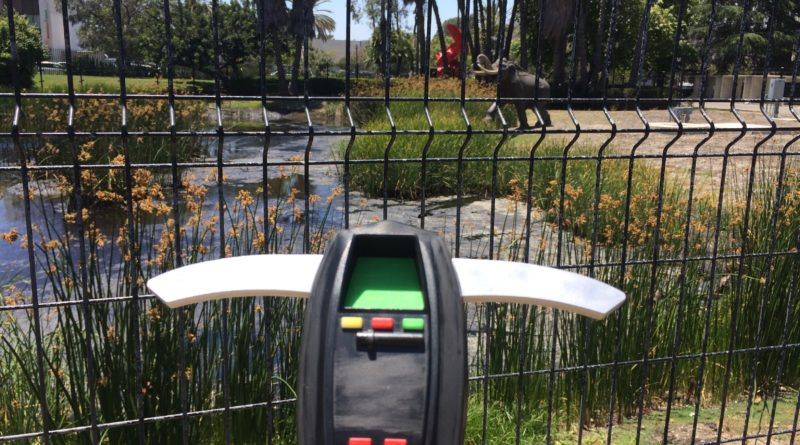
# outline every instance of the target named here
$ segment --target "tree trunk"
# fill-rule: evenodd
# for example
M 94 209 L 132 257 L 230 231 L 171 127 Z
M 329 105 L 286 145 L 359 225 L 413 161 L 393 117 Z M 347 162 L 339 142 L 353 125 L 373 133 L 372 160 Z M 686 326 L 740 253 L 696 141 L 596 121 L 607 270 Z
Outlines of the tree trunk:
M 417 31 L 417 60 L 415 69 L 417 73 L 422 73 L 423 68 L 426 64 L 424 58 L 427 54 L 427 48 L 429 47 L 429 43 L 426 38 L 425 22 L 424 17 L 424 0 L 415 0 L 415 19 Z
M 177 3 L 179 22 L 180 26 L 183 27 L 185 23 L 185 16 L 184 11 L 183 4 L 181 0 L 178 0 Z
M 520 38 L 520 58 L 519 62 L 520 66 L 523 70 L 528 70 L 528 19 L 527 0 L 522 0 L 520 7 L 520 30 L 519 34 Z
M 553 48 L 553 73 L 555 90 L 561 90 L 566 77 L 565 72 L 565 67 L 567 43 L 567 36 L 571 27 L 568 25 L 572 22 L 573 14 L 573 2 L 561 0 L 550 0 L 546 2 L 546 6 L 543 11 L 544 35 L 550 38 Z
M 486 53 L 490 60 L 494 61 L 495 57 L 493 53 L 492 39 L 494 32 L 493 13 L 493 9 L 492 0 L 486 0 L 485 16 L 485 20 L 486 40 L 485 45 L 487 50 Z
M 552 37 L 553 49 L 553 71 L 554 83 L 557 89 L 559 89 L 563 86 L 566 76 L 565 67 L 567 39 L 566 33 L 560 33 Z
M 516 16 L 518 12 L 519 2 L 518 0 L 514 0 L 511 16 L 509 23 L 505 42 L 504 43 L 503 53 L 501 55 L 510 59 L 511 43 L 513 38 L 514 24 L 516 20 Z
M 576 44 L 577 48 L 576 61 L 578 70 L 577 79 L 578 91 L 585 91 L 585 88 L 588 82 L 588 70 L 586 28 L 586 24 L 588 16 L 588 8 L 585 2 L 581 2 L 579 11 L 578 12 L 578 21 Z
M 491 53 L 491 38 L 487 29 L 487 21 L 485 16 L 485 12 L 482 0 L 478 0 L 478 7 L 477 11 L 479 15 L 479 19 L 482 27 L 484 40 L 483 43 L 483 48 L 482 52 L 491 60 L 493 60 Z
M 292 67 L 291 89 L 291 93 L 295 95 L 299 94 L 299 69 L 301 58 L 301 54 L 303 47 L 303 38 L 299 36 L 295 37 L 294 53 L 294 57 Z
M 472 57 L 473 61 L 477 59 L 477 54 L 475 51 L 475 47 L 473 44 L 472 35 L 470 28 L 469 16 L 465 14 L 466 10 L 465 9 L 468 5 L 468 0 L 459 0 L 459 19 L 458 26 L 462 28 L 463 41 L 467 46 L 464 51 L 465 56 L 461 63 L 466 63 L 467 51 Z
M 592 58 L 589 75 L 590 82 L 594 91 L 598 93 L 603 70 L 603 57 L 602 44 L 605 31 L 605 26 L 606 4 L 605 0 L 599 0 L 599 17 L 598 24 L 595 35 L 592 53 Z
M 473 30 L 472 36 L 473 38 L 473 45 L 472 60 L 473 68 L 477 68 L 477 57 L 480 47 L 480 29 L 479 25 L 480 21 L 479 16 L 479 0 L 473 0 L 472 20 Z
M 646 37 L 646 26 L 644 16 L 640 22 L 639 32 L 636 38 L 636 44 L 631 63 L 629 82 L 628 82 L 630 86 L 634 86 L 638 83 L 639 77 L 640 54 L 644 40 Z
M 446 51 L 447 47 L 441 20 L 440 17 L 437 2 L 434 0 L 428 0 L 433 2 L 432 4 L 439 37 L 439 41 L 441 49 L 442 55 L 442 61 L 444 69 L 443 77 L 447 77 L 449 75 L 448 68 L 448 60 Z
M 285 69 L 282 58 L 282 47 L 277 30 L 273 29 L 271 32 L 274 56 L 278 77 L 278 89 L 280 95 L 288 95 L 288 85 L 287 83 Z

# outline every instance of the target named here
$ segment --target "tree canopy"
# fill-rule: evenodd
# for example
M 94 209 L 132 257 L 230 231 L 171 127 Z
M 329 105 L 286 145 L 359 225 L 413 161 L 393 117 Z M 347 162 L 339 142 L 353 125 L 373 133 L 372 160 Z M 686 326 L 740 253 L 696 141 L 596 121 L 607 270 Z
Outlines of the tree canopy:
M 609 71 L 614 84 L 636 85 L 638 81 L 664 84 L 671 71 L 694 74 L 701 70 L 712 11 L 710 0 L 458 0 L 460 8 L 470 7 L 464 34 L 473 65 L 480 51 L 495 60 L 498 49 L 517 60 L 524 69 L 541 58 L 541 70 L 557 92 L 570 84 L 574 72 L 574 88 L 584 94 L 598 94 L 605 83 L 604 70 L 607 57 L 610 61 Z M 306 38 L 329 39 L 336 25 L 329 11 L 330 0 L 219 0 L 218 9 L 220 65 L 224 78 L 238 78 L 259 61 L 262 37 L 268 66 L 275 66 L 284 92 L 288 91 L 285 66 L 290 64 L 293 89 L 296 93 Z M 711 73 L 730 73 L 736 65 L 742 19 L 745 14 L 740 71 L 760 73 L 769 54 L 769 71 L 789 71 L 800 33 L 800 0 L 753 0 L 746 12 L 739 0 L 716 0 L 708 66 Z M 370 59 L 379 66 L 382 59 L 382 12 L 390 8 L 392 51 L 390 62 L 392 73 L 422 72 L 425 60 L 448 43 L 449 36 L 442 33 L 442 23 L 455 21 L 461 26 L 460 18 L 439 17 L 437 0 L 353 0 L 353 20 L 372 24 Z M 169 0 L 173 18 L 172 31 L 176 66 L 188 68 L 193 74 L 208 76 L 215 74 L 211 0 Z M 163 0 L 120 0 L 120 13 L 128 62 L 165 64 L 166 56 L 163 22 Z M 113 57 L 119 54 L 113 5 L 109 0 L 71 0 L 69 14 L 72 21 L 81 21 L 81 45 Z M 434 36 L 426 35 L 428 1 L 435 16 Z M 607 47 L 613 18 L 613 47 Z M 499 49 L 498 34 L 502 24 L 505 32 Z M 542 13 L 541 49 L 538 25 Z M 769 46 L 770 16 L 773 35 Z M 675 36 L 680 31 L 680 39 L 676 48 Z M 648 21 L 644 22 L 646 4 Z M 640 64 L 643 78 L 638 78 Z
M 42 46 L 40 33 L 36 27 L 31 24 L 24 15 L 14 13 L 14 23 L 18 61 L 18 67 L 12 66 L 11 39 L 9 24 L 5 17 L 7 17 L 7 11 L 4 6 L 0 6 L 0 10 L 3 18 L 0 22 L 0 84 L 13 85 L 13 72 L 18 68 L 20 86 L 26 88 L 31 86 L 37 62 L 46 58 L 47 50 Z

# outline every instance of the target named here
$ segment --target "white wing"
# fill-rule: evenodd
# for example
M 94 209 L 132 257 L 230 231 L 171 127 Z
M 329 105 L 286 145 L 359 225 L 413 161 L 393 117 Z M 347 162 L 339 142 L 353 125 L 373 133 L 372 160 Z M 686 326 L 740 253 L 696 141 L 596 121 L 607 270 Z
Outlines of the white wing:
M 625 296 L 623 292 L 611 286 L 588 277 L 557 269 L 524 263 L 490 260 L 462 259 L 453 259 L 453 263 L 459 279 L 463 297 L 465 302 L 490 302 L 532 304 L 574 312 L 595 319 L 602 319 L 624 302 Z
M 224 258 L 185 266 L 165 273 L 148 280 L 147 287 L 168 306 L 172 308 L 214 299 L 250 296 L 281 296 L 307 298 L 310 294 L 312 284 L 323 255 L 276 255 L 256 255 Z
M 308 298 L 323 255 L 254 255 L 227 258 L 189 265 L 165 273 L 149 280 L 147 287 L 168 306 L 173 308 L 214 299 L 251 296 L 280 296 Z M 464 302 L 487 302 L 533 304 L 565 310 L 601 320 L 625 301 L 625 295 L 620 290 L 594 279 L 566 271 L 524 263 L 490 260 L 452 259 L 459 280 Z

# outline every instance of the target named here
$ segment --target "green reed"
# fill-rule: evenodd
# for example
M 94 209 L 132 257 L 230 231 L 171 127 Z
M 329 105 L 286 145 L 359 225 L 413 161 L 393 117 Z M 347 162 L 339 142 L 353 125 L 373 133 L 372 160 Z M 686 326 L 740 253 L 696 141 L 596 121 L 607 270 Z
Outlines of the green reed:
M 186 177 L 181 192 L 181 226 L 176 228 L 171 206 L 155 178 L 143 171 L 134 171 L 134 235 L 130 237 L 125 212 L 106 208 L 101 212 L 86 211 L 83 217 L 87 249 L 86 296 L 91 299 L 133 295 L 132 271 L 137 271 L 139 302 L 90 303 L 88 320 L 81 306 L 42 310 L 46 395 L 54 426 L 61 427 L 90 424 L 91 401 L 85 347 L 88 334 L 93 350 L 97 417 L 100 423 L 178 413 L 182 412 L 181 381 L 186 385 L 187 410 L 194 411 L 223 406 L 223 316 L 227 316 L 227 342 L 230 390 L 227 396 L 232 405 L 260 403 L 275 399 L 294 399 L 304 303 L 293 299 L 231 300 L 226 313 L 221 302 L 211 302 L 180 310 L 169 310 L 153 298 L 146 298 L 145 279 L 174 267 L 178 255 L 184 264 L 220 257 L 220 236 L 225 236 L 226 255 L 297 252 L 301 249 L 303 228 L 307 219 L 312 228 L 310 244 L 312 252 L 321 251 L 334 233 L 328 220 L 333 200 L 341 191 L 335 188 L 327 201 L 311 194 L 311 212 L 305 216 L 298 191 L 282 185 L 291 182 L 289 173 L 280 172 L 280 185 L 270 192 L 272 206 L 264 212 L 261 190 L 242 190 L 224 206 L 225 233 L 221 233 L 218 213 L 207 205 L 209 185 L 215 182 L 213 175 L 203 180 Z M 30 312 L 3 312 L 1 356 L 9 365 L 0 370 L 0 380 L 9 391 L 1 391 L 0 435 L 39 430 L 43 427 L 36 397 L 36 358 Z M 69 196 L 63 194 L 57 201 L 38 200 L 38 205 L 58 208 L 63 216 L 34 228 L 37 268 L 48 272 L 38 291 L 49 301 L 77 301 L 84 297 L 78 260 L 76 223 L 79 216 L 69 212 Z M 231 435 L 236 442 L 250 443 L 263 439 L 268 425 L 267 407 L 231 413 Z M 222 437 L 222 415 L 188 418 L 188 434 L 192 443 Z M 270 408 L 275 435 L 291 444 L 294 433 L 294 407 L 291 403 Z M 148 423 L 145 427 L 148 443 L 171 443 L 181 440 L 181 420 Z M 136 426 L 104 430 L 103 435 L 111 443 L 127 443 L 136 432 Z M 30 303 L 30 295 L 14 286 L 4 289 L 5 304 Z M 53 437 L 57 443 L 91 442 L 88 432 Z M 180 230 L 182 244 L 180 252 L 174 249 L 175 230 Z M 141 386 L 137 381 L 137 355 L 141 357 Z M 143 412 L 138 407 L 138 394 L 143 398 Z M 22 238 L 5 239 L 21 245 Z M 137 242 L 128 250 L 129 238 Z
M 800 341 L 800 328 L 792 323 L 787 336 L 783 338 L 785 311 L 795 317 L 799 308 L 796 295 L 793 308 L 788 306 L 790 283 L 799 270 L 795 253 L 800 225 L 797 211 L 800 200 L 800 183 L 796 167 L 790 164 L 784 176 L 774 242 L 770 245 L 777 180 L 775 163 L 760 162 L 752 191 L 746 253 L 785 252 L 772 258 L 769 288 L 766 280 L 767 256 L 745 259 L 738 276 L 748 175 L 738 168 L 729 170 L 720 218 L 720 240 L 716 255 L 733 257 L 717 260 L 715 277 L 711 277 L 711 260 L 690 260 L 683 265 L 682 258 L 711 257 L 717 214 L 718 189 L 698 186 L 693 190 L 691 217 L 687 239 L 688 172 L 668 166 L 660 211 L 658 205 L 659 165 L 637 160 L 634 164 L 630 200 L 627 191 L 628 159 L 601 160 L 600 190 L 595 213 L 596 160 L 569 160 L 565 179 L 561 178 L 561 160 L 537 160 L 534 169 L 534 197 L 541 229 L 532 235 L 531 262 L 556 266 L 559 220 L 563 226 L 561 264 L 583 264 L 582 272 L 623 289 L 629 299 L 610 319 L 598 323 L 559 311 L 556 342 L 556 362 L 551 364 L 554 312 L 531 307 L 526 317 L 521 307 L 494 305 L 489 356 L 490 374 L 513 374 L 490 382 L 490 400 L 515 405 L 519 381 L 514 374 L 520 370 L 549 370 L 551 366 L 570 369 L 556 374 L 554 403 L 556 424 L 564 427 L 578 421 L 582 390 L 585 407 L 582 418 L 584 426 L 605 425 L 610 397 L 614 397 L 615 421 L 637 414 L 640 394 L 644 391 L 645 410 L 664 407 L 673 377 L 675 405 L 693 404 L 701 359 L 678 358 L 673 372 L 671 359 L 649 364 L 643 388 L 641 364 L 619 366 L 613 393 L 610 367 L 583 370 L 582 366 L 642 359 L 647 338 L 648 358 L 701 353 L 705 329 L 706 304 L 711 300 L 707 352 L 727 351 L 735 312 L 737 335 L 732 349 L 772 346 L 758 355 L 753 382 L 749 381 L 754 354 L 734 354 L 728 399 L 740 399 L 753 383 L 757 393 L 771 398 L 780 389 L 775 382 L 778 361 L 784 353 L 774 347 Z M 725 353 L 704 359 L 702 405 L 719 403 L 727 365 Z M 525 416 L 547 409 L 549 373 L 522 377 L 524 400 Z M 795 366 L 785 367 L 781 385 L 797 385 L 800 374 Z M 519 260 L 524 249 L 506 248 L 500 258 Z M 481 374 L 485 346 L 480 337 L 475 373 Z M 562 153 L 557 146 L 544 146 L 542 158 Z M 799 359 L 797 350 L 786 350 L 785 363 Z M 669 261 L 652 268 L 657 240 L 659 259 Z M 603 265 L 621 262 L 624 242 L 627 267 Z M 677 342 L 675 338 L 677 320 L 682 321 Z M 624 217 L 626 206 L 630 209 L 627 230 Z M 587 149 L 577 149 L 572 155 L 587 154 Z M 563 183 L 564 205 L 560 204 Z M 597 242 L 592 251 L 593 233 Z

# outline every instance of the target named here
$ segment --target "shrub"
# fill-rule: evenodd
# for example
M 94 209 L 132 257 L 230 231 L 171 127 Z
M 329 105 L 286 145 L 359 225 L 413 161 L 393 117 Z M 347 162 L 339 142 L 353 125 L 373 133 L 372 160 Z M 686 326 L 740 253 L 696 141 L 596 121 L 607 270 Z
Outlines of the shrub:
M 14 13 L 14 22 L 18 61 L 18 67 L 12 66 L 11 51 L 10 43 L 11 39 L 9 25 L 6 19 L 7 13 L 4 7 L 0 7 L 0 12 L 3 18 L 0 22 L 0 84 L 7 85 L 13 85 L 13 71 L 18 70 L 21 87 L 28 88 L 32 86 L 36 63 L 47 58 L 47 52 L 41 42 L 41 36 L 37 28 L 30 23 L 24 15 Z
M 124 148 L 120 137 L 77 137 L 74 148 L 66 138 L 33 140 L 32 150 L 37 163 L 45 165 L 72 165 L 76 154 L 82 165 L 124 165 Z M 123 202 L 125 186 L 124 177 L 119 167 L 83 170 L 82 183 L 85 204 L 105 203 L 110 204 Z M 113 122 L 120 122 L 120 105 L 116 99 L 91 98 L 77 101 L 74 116 L 76 132 L 100 132 L 115 128 Z M 129 100 L 127 108 L 128 131 L 169 131 L 169 102 L 162 99 Z M 22 129 L 33 131 L 65 131 L 68 108 L 67 100 L 45 100 L 40 106 L 26 106 Z M 173 144 L 169 137 L 133 136 L 128 139 L 128 150 L 131 163 L 171 163 Z M 201 102 L 178 101 L 175 105 L 176 127 L 181 128 L 202 128 L 206 115 L 206 105 Z M 177 137 L 174 143 L 178 162 L 190 160 L 204 153 L 205 147 L 202 139 L 198 137 Z M 71 187 L 76 181 L 70 176 L 57 177 L 63 186 Z

